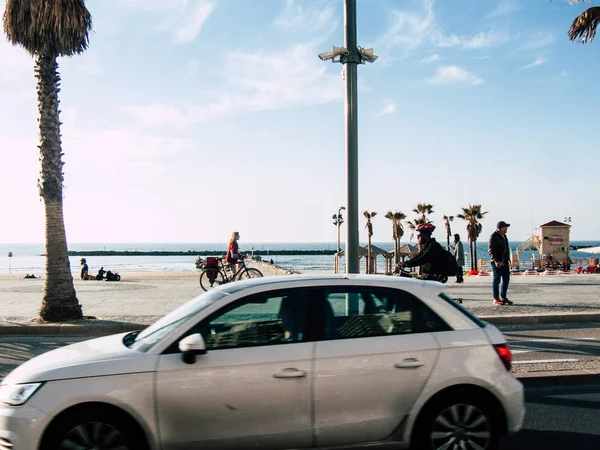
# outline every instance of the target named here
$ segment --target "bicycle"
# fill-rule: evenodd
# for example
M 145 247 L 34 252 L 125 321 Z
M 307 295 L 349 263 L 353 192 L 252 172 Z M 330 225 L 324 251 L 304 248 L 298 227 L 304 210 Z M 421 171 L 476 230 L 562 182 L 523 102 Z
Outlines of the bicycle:
M 224 264 L 222 257 L 215 257 L 216 265 L 206 263 L 209 259 L 208 257 L 202 264 L 203 271 L 200 276 L 199 281 L 201 287 L 205 292 L 221 285 L 231 282 L 263 277 L 262 272 L 255 268 L 248 268 L 245 263 L 245 260 L 243 259 L 236 263 L 230 264 Z M 239 263 L 241 266 L 238 270 L 234 272 L 232 267 Z M 231 277 L 228 277 L 227 272 L 227 268 L 232 273 Z

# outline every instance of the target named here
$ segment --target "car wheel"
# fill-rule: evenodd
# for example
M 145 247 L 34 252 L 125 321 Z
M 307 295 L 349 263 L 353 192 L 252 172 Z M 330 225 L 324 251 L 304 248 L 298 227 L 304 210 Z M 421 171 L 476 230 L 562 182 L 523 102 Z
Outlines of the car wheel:
M 498 448 L 499 425 L 492 409 L 481 400 L 468 395 L 455 395 L 457 396 L 446 397 L 429 405 L 416 424 L 415 443 L 414 449 L 463 449 L 468 450 L 475 449 L 494 450 Z
M 102 410 L 80 410 L 59 420 L 51 429 L 41 448 L 45 450 L 68 449 L 128 450 L 144 450 L 143 439 L 136 431 L 137 427 L 131 420 L 127 420 L 118 414 Z

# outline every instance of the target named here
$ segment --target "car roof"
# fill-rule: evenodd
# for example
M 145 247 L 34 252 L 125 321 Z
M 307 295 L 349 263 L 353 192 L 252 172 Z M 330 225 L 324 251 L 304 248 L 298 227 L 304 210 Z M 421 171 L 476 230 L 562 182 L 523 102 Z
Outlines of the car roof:
M 225 284 L 218 289 L 230 294 L 236 293 L 242 290 L 250 289 L 253 290 L 285 288 L 297 286 L 299 287 L 308 285 L 313 282 L 317 285 L 325 285 L 330 282 L 337 285 L 344 285 L 344 280 L 348 280 L 348 284 L 354 286 L 366 285 L 373 286 L 378 286 L 412 290 L 417 289 L 426 289 L 436 293 L 442 292 L 446 287 L 442 284 L 437 282 L 420 280 L 403 277 L 366 274 L 295 274 L 293 275 L 271 276 L 258 278 L 232 283 Z

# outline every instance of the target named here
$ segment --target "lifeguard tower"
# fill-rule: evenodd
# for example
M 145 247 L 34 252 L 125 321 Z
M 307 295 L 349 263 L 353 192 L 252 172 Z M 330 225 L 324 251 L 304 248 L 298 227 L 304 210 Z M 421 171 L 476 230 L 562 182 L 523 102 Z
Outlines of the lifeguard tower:
M 517 248 L 512 261 L 513 267 L 519 267 L 519 254 L 524 251 L 529 250 L 533 250 L 538 252 L 538 258 L 533 258 L 534 266 L 541 269 L 548 268 L 568 268 L 570 260 L 570 225 L 554 220 L 538 227 L 538 234 L 531 237 Z

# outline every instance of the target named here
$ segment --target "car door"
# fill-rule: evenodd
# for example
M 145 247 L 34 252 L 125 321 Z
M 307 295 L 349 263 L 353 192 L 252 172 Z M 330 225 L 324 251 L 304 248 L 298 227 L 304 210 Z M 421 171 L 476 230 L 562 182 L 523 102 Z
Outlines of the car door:
M 448 328 L 432 311 L 424 311 L 425 306 L 408 292 L 374 287 L 344 288 L 331 287 L 325 290 L 322 321 L 324 325 L 323 333 L 317 342 L 315 356 L 315 422 L 316 442 L 318 446 L 340 445 L 381 440 L 391 435 L 409 412 L 433 370 L 439 353 L 438 345 L 430 331 L 440 331 Z
M 230 449 L 236 448 L 271 449 L 286 447 L 310 447 L 313 441 L 311 391 L 314 342 L 308 342 L 303 330 L 306 322 L 307 295 L 299 291 L 280 291 L 274 293 L 251 296 L 235 302 L 202 321 L 181 337 L 200 332 L 206 341 L 207 353 L 196 357 L 195 364 L 185 364 L 180 353 L 172 350 L 160 356 L 156 379 L 157 411 L 163 450 L 190 448 Z

